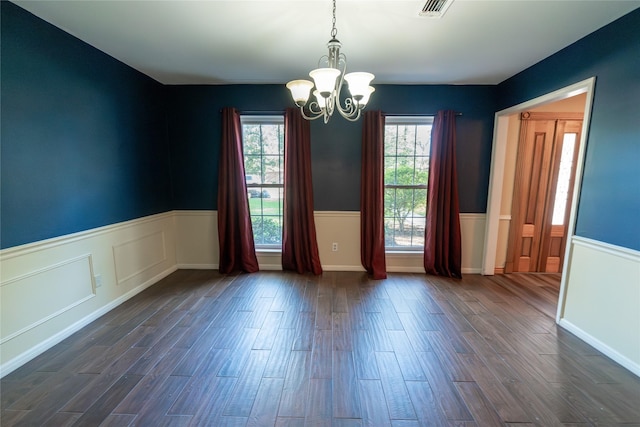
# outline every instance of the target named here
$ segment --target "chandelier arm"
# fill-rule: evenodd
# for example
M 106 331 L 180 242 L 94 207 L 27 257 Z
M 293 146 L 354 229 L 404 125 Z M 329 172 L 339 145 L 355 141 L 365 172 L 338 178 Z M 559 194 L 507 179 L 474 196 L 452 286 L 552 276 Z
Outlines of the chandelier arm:
M 323 114 L 316 115 L 314 116 L 310 116 L 306 115 L 303 109 L 301 107 L 301 114 L 305 120 L 316 120 L 324 116 Z
M 323 64 L 327 64 L 328 67 L 329 61 L 329 57 L 328 55 L 324 55 L 320 57 L 318 61 L 318 68 L 321 68 Z
M 346 106 L 345 106 L 344 110 L 339 104 L 337 109 L 341 116 L 348 120 L 356 121 L 360 114 L 361 109 L 354 104 L 350 98 L 345 101 Z M 352 120 L 353 117 L 356 117 L 356 119 Z
M 347 120 L 353 122 L 357 121 L 360 118 L 362 109 L 357 109 L 350 115 L 346 115 L 341 112 L 343 111 L 340 111 L 341 115 Z
M 317 103 L 315 102 L 311 102 L 308 107 L 309 114 L 308 116 L 305 112 L 304 107 L 299 107 L 300 109 L 301 115 L 307 120 L 315 120 L 321 118 L 324 114 L 322 110 L 315 111 L 311 108 L 313 104 L 317 105 Z
M 335 89 L 330 96 L 326 99 L 326 104 L 325 108 L 324 113 L 329 116 L 333 115 L 335 107 L 335 102 L 337 94 L 336 95 Z
M 322 114 L 322 110 L 316 101 L 313 101 L 307 105 L 309 106 L 307 107 L 310 113 L 314 115 L 318 115 Z
M 337 85 L 335 100 L 336 108 L 341 115 L 345 118 L 348 119 L 357 113 L 357 107 L 354 107 L 353 102 L 349 97 L 345 98 L 345 104 L 343 108 L 342 103 L 340 97 L 341 91 L 343 87 L 344 83 L 344 76 L 346 75 L 347 65 L 347 59 L 345 53 L 340 53 L 338 57 L 338 66 L 342 64 L 340 79 Z

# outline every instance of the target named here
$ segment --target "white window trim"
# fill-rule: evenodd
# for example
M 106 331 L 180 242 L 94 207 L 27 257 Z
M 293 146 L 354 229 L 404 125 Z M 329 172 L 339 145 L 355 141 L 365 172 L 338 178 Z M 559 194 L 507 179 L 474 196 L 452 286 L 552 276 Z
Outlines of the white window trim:
M 390 115 L 385 117 L 385 121 L 384 125 L 426 125 L 433 126 L 434 120 L 434 115 L 396 116 Z M 385 246 L 385 253 L 389 255 L 401 255 L 424 254 L 424 246 L 405 246 L 401 247 L 397 246 Z M 383 189 L 386 188 L 383 184 Z
M 241 129 L 245 125 L 275 124 L 280 125 L 284 125 L 284 114 L 280 115 L 246 115 L 240 114 Z M 278 245 L 270 244 L 256 244 L 254 241 L 254 246 L 256 253 L 282 253 L 282 243 Z M 284 221 L 284 211 L 282 217 Z M 284 190 L 284 183 L 282 187 Z

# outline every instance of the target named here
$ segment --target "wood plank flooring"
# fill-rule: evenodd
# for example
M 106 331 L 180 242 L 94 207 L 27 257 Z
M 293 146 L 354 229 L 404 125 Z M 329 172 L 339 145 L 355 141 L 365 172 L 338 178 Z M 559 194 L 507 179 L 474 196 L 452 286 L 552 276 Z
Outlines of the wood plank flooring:
M 221 275 L 215 271 L 180 270 L 108 313 L 0 381 L 1 426 L 303 426 L 623 426 L 640 425 L 640 379 L 554 323 L 559 275 L 514 274 L 489 277 L 467 275 L 460 281 L 415 274 L 391 274 L 388 280 L 374 281 L 360 273 L 326 272 L 320 277 L 279 272 L 264 272 L 247 275 Z

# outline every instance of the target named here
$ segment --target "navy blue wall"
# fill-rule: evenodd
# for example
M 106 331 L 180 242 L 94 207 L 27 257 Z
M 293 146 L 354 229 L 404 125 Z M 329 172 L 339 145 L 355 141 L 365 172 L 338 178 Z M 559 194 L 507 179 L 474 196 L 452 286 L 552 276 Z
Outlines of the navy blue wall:
M 232 106 L 242 111 L 281 111 L 293 105 L 285 85 L 240 85 L 236 86 L 168 86 L 168 111 L 175 204 L 175 209 L 216 209 L 217 179 L 217 166 L 221 131 L 220 124 L 220 108 Z M 493 121 L 495 109 L 494 94 L 495 86 L 403 86 L 377 85 L 369 109 L 380 109 L 389 114 L 432 114 L 441 109 L 453 109 L 463 114 L 457 121 L 458 151 L 460 190 L 460 203 L 462 212 L 485 212 Z M 338 115 L 326 125 L 319 120 L 311 123 L 312 165 L 315 211 L 359 211 L 361 136 L 362 122 L 348 122 Z
M 633 249 L 640 251 L 640 8 L 636 10 L 499 85 L 499 108 L 505 108 L 594 76 L 596 83 L 587 147 L 582 186 L 578 207 L 576 230 L 577 235 Z
M 221 107 L 233 106 L 243 111 L 281 111 L 292 104 L 284 85 L 163 86 L 10 3 L 2 0 L 1 135 L 0 247 L 5 248 L 175 209 L 216 209 L 217 177 Z M 454 109 L 462 113 L 457 123 L 461 212 L 485 212 L 494 112 L 596 75 L 597 81 L 576 234 L 640 250 L 640 109 L 640 9 L 628 15 L 497 86 L 411 86 L 377 85 L 370 107 L 391 114 L 429 114 L 441 109 Z M 351 123 L 337 116 L 327 125 L 312 121 L 312 161 L 316 210 L 357 211 L 359 206 L 361 122 Z
M 221 132 L 221 108 L 226 107 L 234 107 L 242 111 L 255 110 L 277 114 L 282 113 L 288 101 L 284 86 L 260 85 L 233 85 L 207 86 L 192 85 L 188 86 L 166 86 L 168 109 L 168 124 L 169 138 L 171 142 L 170 153 L 172 165 L 172 179 L 174 190 L 174 209 L 182 209 L 205 210 L 216 209 L 217 203 L 218 160 Z
M 1 247 L 5 248 L 171 210 L 171 198 L 164 93 L 162 85 L 43 21 L 11 3 L 1 1 L 1 109 L 2 113 L 1 134 Z

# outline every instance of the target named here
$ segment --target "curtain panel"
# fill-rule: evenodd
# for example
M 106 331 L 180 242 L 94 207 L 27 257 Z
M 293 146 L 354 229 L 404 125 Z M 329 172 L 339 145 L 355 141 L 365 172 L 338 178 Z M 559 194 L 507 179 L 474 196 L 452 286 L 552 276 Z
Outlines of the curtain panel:
M 301 273 L 310 272 L 316 275 L 322 274 L 317 242 L 313 208 L 313 194 L 311 170 L 310 139 L 310 123 L 301 116 L 297 108 L 288 108 L 285 113 L 285 129 L 284 214 L 282 260 L 282 266 L 284 270 L 291 270 Z
M 456 136 L 455 121 L 456 113 L 452 111 L 439 111 L 435 117 L 432 129 L 427 202 L 427 209 L 424 254 L 424 266 L 427 274 L 431 274 L 456 278 L 461 278 L 461 238 L 459 214 L 459 204 L 456 162 Z
M 219 247 L 219 272 L 228 273 L 235 271 L 254 272 L 259 270 L 255 249 L 246 188 L 243 149 L 240 116 L 236 109 L 225 107 L 222 111 L 222 133 L 219 166 L 218 187 L 218 225 Z
M 364 268 L 373 279 L 383 279 L 387 277 L 386 269 L 384 223 L 384 116 L 381 111 L 368 111 L 364 113 L 363 122 L 360 205 L 361 223 L 361 261 Z

